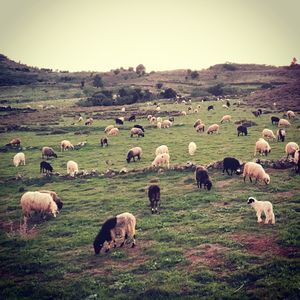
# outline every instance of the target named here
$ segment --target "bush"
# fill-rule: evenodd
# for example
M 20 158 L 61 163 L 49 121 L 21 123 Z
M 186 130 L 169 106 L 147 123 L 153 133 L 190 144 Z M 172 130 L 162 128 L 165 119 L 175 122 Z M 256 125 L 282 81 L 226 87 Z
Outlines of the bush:
M 223 94 L 223 84 L 218 84 L 213 86 L 212 86 L 208 88 L 207 87 L 207 92 L 208 92 L 213 95 L 216 96 L 224 95 Z
M 223 67 L 225 70 L 230 71 L 236 71 L 237 70 L 237 66 L 233 64 L 227 63 L 228 64 L 224 64 Z
M 196 88 L 192 90 L 191 95 L 193 97 L 202 97 L 209 96 L 210 94 L 209 92 L 204 89 L 198 88 Z
M 261 88 L 264 89 L 272 89 L 273 87 L 273 85 L 269 83 L 265 83 L 261 85 Z
M 190 74 L 190 75 L 192 79 L 196 79 L 199 78 L 199 73 L 196 71 L 192 71 Z
M 166 99 L 175 98 L 177 94 L 177 92 L 171 88 L 167 88 L 164 92 L 161 93 L 161 96 Z
M 160 83 L 160 82 L 156 84 L 156 88 L 159 89 L 161 89 L 163 87 L 163 83 Z

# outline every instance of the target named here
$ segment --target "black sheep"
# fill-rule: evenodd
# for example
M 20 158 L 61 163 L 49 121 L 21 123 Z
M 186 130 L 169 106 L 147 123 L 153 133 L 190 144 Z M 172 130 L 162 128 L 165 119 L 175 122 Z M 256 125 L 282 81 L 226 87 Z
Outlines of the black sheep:
M 208 106 L 207 110 L 210 111 L 210 110 L 214 110 L 214 106 L 213 105 L 209 105 L 211 106 Z
M 144 133 L 145 131 L 145 130 L 143 126 L 137 124 L 133 126 L 133 127 L 141 129 Z
M 40 164 L 40 173 L 46 173 L 53 172 L 53 167 L 48 162 L 44 161 L 43 160 Z
M 240 162 L 236 159 L 232 157 L 225 157 L 223 161 L 223 174 L 226 169 L 227 174 L 232 176 L 233 172 L 234 170 L 236 174 L 239 175 L 241 174 L 241 167 Z M 230 175 L 228 170 L 231 170 L 231 174 Z
M 100 141 L 101 147 L 108 146 L 108 139 L 106 137 L 103 137 L 103 139 L 102 137 Z
M 280 129 L 278 130 L 277 141 L 279 141 L 284 142 L 285 140 L 285 136 L 286 134 L 284 129 Z
M 209 177 L 207 169 L 201 166 L 198 166 L 196 169 L 196 179 L 198 188 L 202 188 L 202 184 L 203 184 L 205 189 L 206 187 L 208 191 L 211 189 L 212 185 L 212 183 Z
M 271 119 L 272 125 L 275 125 L 273 124 L 278 125 L 278 123 L 280 119 L 278 117 L 274 116 L 272 116 Z
M 128 119 L 128 121 L 134 121 L 135 123 L 136 119 L 136 116 L 135 115 L 131 115 Z
M 246 127 L 242 125 L 241 125 L 237 127 L 238 136 L 241 134 L 247 136 L 248 132 L 247 127 Z
M 123 125 L 124 123 L 121 119 L 117 118 L 116 117 L 115 122 L 117 125 Z
M 160 187 L 157 185 L 150 185 L 148 189 L 148 197 L 150 202 L 152 215 L 155 211 L 157 214 L 158 210 L 158 204 L 160 200 Z

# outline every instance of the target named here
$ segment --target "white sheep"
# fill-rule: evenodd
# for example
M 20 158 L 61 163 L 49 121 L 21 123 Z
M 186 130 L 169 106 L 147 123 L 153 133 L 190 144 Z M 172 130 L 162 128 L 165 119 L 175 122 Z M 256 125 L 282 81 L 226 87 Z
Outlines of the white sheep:
M 196 131 L 197 132 L 202 132 L 200 131 L 204 132 L 205 128 L 205 125 L 206 124 L 202 123 L 198 125 L 197 124 Z
M 283 129 L 278 129 L 276 133 L 277 139 L 277 141 L 281 141 L 284 142 L 286 135 L 286 131 Z
M 156 121 L 158 122 L 162 122 L 163 121 L 161 117 L 157 117 Z
M 155 124 L 156 122 L 156 117 L 152 116 L 149 122 L 152 124 Z
M 273 206 L 271 202 L 267 201 L 259 201 L 257 200 L 253 197 L 249 197 L 247 203 L 251 205 L 251 207 L 253 207 L 256 212 L 257 220 L 258 223 L 261 223 L 263 221 L 261 217 L 262 212 L 265 214 L 266 218 L 264 223 L 267 224 L 271 221 L 272 224 L 275 224 L 275 216 L 273 210 Z
M 130 136 L 132 137 L 134 136 L 141 137 L 139 136 L 144 137 L 144 133 L 142 129 L 134 127 L 131 129 L 131 134 Z
M 105 128 L 104 132 L 107 134 L 112 128 L 115 128 L 114 125 L 109 125 Z
M 58 212 L 58 208 L 57 205 L 50 194 L 46 193 L 38 192 L 27 192 L 22 195 L 21 200 L 22 201 L 20 201 L 23 213 L 26 217 L 30 217 L 30 213 L 33 211 L 42 213 L 42 214 L 46 213 L 50 213 L 55 217 Z
M 147 118 L 148 121 L 150 121 L 153 116 L 152 115 L 148 115 Z
M 79 124 L 81 122 L 83 122 L 83 117 L 81 115 L 78 120 Z
M 172 122 L 168 120 L 163 120 L 162 124 L 161 125 L 162 128 L 168 128 L 172 126 Z
M 201 119 L 197 119 L 194 124 L 193 127 L 195 128 L 202 123 L 202 120 Z
M 20 152 L 16 154 L 13 158 L 13 164 L 16 166 L 14 167 L 18 167 L 20 165 L 25 165 L 25 154 L 22 152 Z
M 157 122 L 156 127 L 157 125 L 157 128 L 161 129 L 162 127 L 162 123 L 161 122 Z
M 181 115 L 186 116 L 187 115 L 186 111 L 183 111 L 182 110 Z
M 226 121 L 230 122 L 231 120 L 231 115 L 224 115 L 221 120 L 220 123 L 222 123 Z
M 71 142 L 67 140 L 63 140 L 60 145 L 61 149 L 61 151 L 64 151 L 70 149 L 74 150 L 74 147 Z
M 288 110 L 286 114 L 289 119 L 292 118 L 296 117 L 295 116 L 295 113 L 293 111 L 289 110 L 289 112 Z
M 261 180 L 266 183 L 264 184 L 269 184 L 270 182 L 270 176 L 266 173 L 261 165 L 257 163 L 253 162 L 247 162 L 244 167 L 243 177 L 245 182 L 247 175 L 252 183 L 252 178 L 253 176 L 256 180 L 256 182 L 259 180 Z
M 194 109 L 194 113 L 198 113 L 198 109 Z
M 256 152 L 258 152 L 262 155 L 264 154 L 266 156 L 271 152 L 271 148 L 268 142 L 262 138 L 259 138 L 259 139 L 256 143 L 255 145 L 254 156 L 256 156 Z
M 290 122 L 288 120 L 284 119 L 280 119 L 278 123 L 278 127 L 285 126 L 283 127 L 287 127 L 291 126 Z
M 230 108 L 225 104 L 223 104 L 222 107 L 228 109 Z
M 266 138 L 270 138 L 275 140 L 276 138 L 276 137 L 273 132 L 272 130 L 268 129 L 263 129 L 262 134 L 263 137 Z
M 169 150 L 167 146 L 166 145 L 162 145 L 158 147 L 157 146 L 155 153 L 156 156 L 160 154 L 166 153 L 169 154 Z
M 126 108 L 124 107 L 122 107 L 121 111 L 124 112 L 126 111 Z
M 296 151 L 299 150 L 299 145 L 297 143 L 293 142 L 290 142 L 286 144 L 285 148 L 285 152 L 287 155 L 287 159 L 290 155 L 291 156 L 293 157 Z
M 219 126 L 218 124 L 214 124 L 210 126 L 209 126 L 207 130 L 207 134 L 213 134 L 215 131 L 217 135 L 219 130 Z
M 67 174 L 68 174 L 73 177 L 74 177 L 77 172 L 78 174 L 78 164 L 76 162 L 72 161 L 68 161 L 67 164 Z
M 107 134 L 109 136 L 115 136 L 119 134 L 119 129 L 117 128 L 113 128 L 110 130 L 109 131 Z
M 190 155 L 193 156 L 195 154 L 197 147 L 195 143 L 194 142 L 190 142 L 188 146 L 188 150 Z
M 197 104 L 197 108 L 200 109 L 201 107 L 200 103 L 198 106 Z
M 158 105 L 156 108 L 157 113 L 158 111 L 159 113 L 161 109 Z
M 157 155 L 152 163 L 152 166 L 155 167 L 163 165 L 167 165 L 167 168 L 169 168 L 170 159 L 170 155 L 166 153 L 161 154 Z

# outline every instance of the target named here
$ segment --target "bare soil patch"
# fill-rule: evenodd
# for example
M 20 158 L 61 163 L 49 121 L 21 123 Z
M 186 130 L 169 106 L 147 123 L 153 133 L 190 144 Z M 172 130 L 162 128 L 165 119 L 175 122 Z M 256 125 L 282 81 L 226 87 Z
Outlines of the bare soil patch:
M 222 188 L 232 185 L 232 183 L 236 180 L 234 178 L 227 180 L 223 180 L 219 181 L 216 183 L 216 187 L 221 188 Z

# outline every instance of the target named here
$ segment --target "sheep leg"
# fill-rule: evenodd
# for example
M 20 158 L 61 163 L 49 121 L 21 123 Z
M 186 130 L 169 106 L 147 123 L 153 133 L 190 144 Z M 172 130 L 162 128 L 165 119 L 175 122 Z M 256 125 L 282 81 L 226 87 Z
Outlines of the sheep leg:
M 123 247 L 125 242 L 125 241 L 128 237 L 127 232 L 126 234 L 124 229 L 121 229 L 121 236 L 123 240 L 123 241 L 120 246 L 121 247 Z
M 252 184 L 252 179 L 249 175 L 249 179 Z
M 131 247 L 134 248 L 135 246 L 135 240 L 136 236 L 134 234 L 133 236 L 133 242 Z
M 245 182 L 246 176 L 243 177 L 244 182 Z
M 140 155 L 138 155 L 138 160 L 140 160 Z
M 260 223 L 262 222 L 261 216 L 261 212 L 259 209 L 256 214 L 257 218 L 257 222 Z

